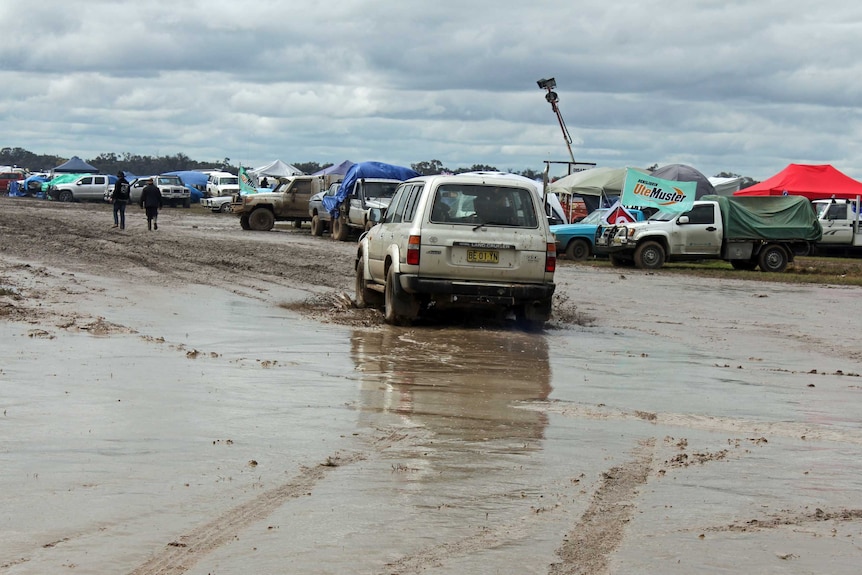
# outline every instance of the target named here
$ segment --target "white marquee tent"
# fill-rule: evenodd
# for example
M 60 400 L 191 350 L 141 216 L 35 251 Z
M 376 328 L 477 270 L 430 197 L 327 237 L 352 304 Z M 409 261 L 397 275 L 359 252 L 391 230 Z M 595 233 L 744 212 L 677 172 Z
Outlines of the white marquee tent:
M 271 163 L 261 167 L 250 170 L 249 174 L 256 178 L 269 177 L 285 177 L 299 175 L 304 173 L 297 168 L 289 164 L 285 163 L 280 160 L 276 160 Z

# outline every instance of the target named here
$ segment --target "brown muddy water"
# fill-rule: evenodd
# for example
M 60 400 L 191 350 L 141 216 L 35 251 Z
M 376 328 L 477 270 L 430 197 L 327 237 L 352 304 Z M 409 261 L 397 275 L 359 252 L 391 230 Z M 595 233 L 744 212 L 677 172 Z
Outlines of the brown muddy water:
M 738 304 L 738 284 L 720 285 L 704 294 L 705 308 L 680 319 L 666 310 L 529 334 L 505 329 L 354 327 L 320 322 L 272 303 L 305 297 L 288 289 L 263 302 L 209 287 L 202 294 L 82 275 L 91 289 L 73 304 L 99 321 L 100 330 L 0 322 L 0 467 L 0 574 L 265 574 L 784 573 L 858 574 L 862 561 L 862 445 L 860 359 L 834 349 L 805 347 L 797 322 L 774 310 L 755 321 Z M 821 295 L 816 288 L 799 289 L 765 285 L 756 289 L 772 303 Z M 642 275 L 664 294 L 692 287 Z M 842 302 L 858 301 L 859 290 L 828 293 Z M 828 326 L 830 320 L 813 311 L 810 319 Z

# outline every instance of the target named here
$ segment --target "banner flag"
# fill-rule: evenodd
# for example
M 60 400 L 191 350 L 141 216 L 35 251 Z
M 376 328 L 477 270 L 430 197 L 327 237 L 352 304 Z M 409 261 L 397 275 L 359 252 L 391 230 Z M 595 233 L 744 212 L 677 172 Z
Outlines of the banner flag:
M 697 182 L 683 182 L 657 178 L 630 168 L 626 170 L 626 177 L 621 196 L 621 203 L 626 206 L 639 207 L 649 206 L 654 207 L 666 212 L 679 213 L 687 211 L 692 208 L 696 193 Z
M 249 194 L 254 194 L 258 192 L 252 181 L 249 175 L 248 175 L 243 167 L 239 167 L 238 177 L 240 189 L 240 194 L 244 195 Z
M 607 211 L 603 219 L 603 224 L 608 225 L 614 225 L 630 223 L 637 221 L 635 217 L 622 206 L 618 199 Z

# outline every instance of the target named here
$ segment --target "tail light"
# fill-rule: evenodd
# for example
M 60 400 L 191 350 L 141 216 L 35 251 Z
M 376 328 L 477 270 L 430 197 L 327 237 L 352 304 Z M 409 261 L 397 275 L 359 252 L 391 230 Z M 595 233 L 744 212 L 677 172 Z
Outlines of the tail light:
M 410 235 L 408 241 L 406 263 L 409 265 L 419 265 L 420 259 L 420 254 L 421 236 L 415 235 Z
M 553 241 L 546 244 L 546 259 L 545 272 L 550 273 L 555 272 L 556 264 L 556 245 Z

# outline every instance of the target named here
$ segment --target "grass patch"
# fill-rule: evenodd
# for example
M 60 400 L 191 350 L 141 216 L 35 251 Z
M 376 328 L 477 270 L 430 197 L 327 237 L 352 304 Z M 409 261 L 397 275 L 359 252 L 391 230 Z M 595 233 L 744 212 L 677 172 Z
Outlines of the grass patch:
M 720 260 L 705 260 L 697 262 L 689 262 L 669 263 L 652 273 L 662 273 L 688 275 L 697 277 L 739 279 L 743 280 L 776 282 L 794 284 L 817 284 L 862 286 L 862 259 L 848 258 L 804 256 L 795 258 L 784 273 L 766 273 L 758 270 L 752 271 L 734 270 L 730 263 Z M 584 265 L 593 267 L 624 270 L 633 268 L 613 268 L 608 260 L 595 259 L 584 262 L 572 262 L 568 260 L 559 260 L 569 265 Z

